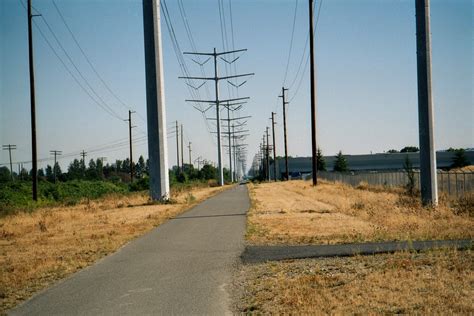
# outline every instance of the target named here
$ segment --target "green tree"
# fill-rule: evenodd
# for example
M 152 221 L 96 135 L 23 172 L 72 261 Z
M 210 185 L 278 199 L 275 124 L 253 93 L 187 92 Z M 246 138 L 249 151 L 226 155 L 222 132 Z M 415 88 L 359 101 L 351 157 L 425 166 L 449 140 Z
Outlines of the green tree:
M 63 173 L 61 168 L 58 162 L 57 161 L 53 169 L 53 173 L 54 171 L 56 175 L 56 181 L 66 181 L 67 179 L 66 175 L 64 174 Z
M 0 183 L 4 183 L 10 181 L 11 179 L 10 171 L 8 167 L 2 166 L 4 167 L 0 167 Z
M 415 146 L 406 146 L 399 151 L 402 153 L 415 152 L 419 152 L 419 148 Z
M 141 155 L 138 160 L 138 162 L 136 165 L 135 171 L 137 178 L 142 178 L 146 173 L 146 164 L 144 159 L 142 155 Z
M 201 178 L 205 180 L 216 179 L 217 177 L 217 170 L 216 168 L 209 164 L 205 164 L 200 170 Z
M 336 160 L 334 166 L 334 171 L 339 172 L 346 172 L 349 170 L 346 158 L 342 155 L 342 151 L 338 151 L 340 152 L 336 155 Z
M 83 168 L 82 170 L 82 164 L 78 159 L 74 159 L 70 164 L 68 167 L 68 180 L 81 179 L 82 177 Z
M 44 169 L 40 168 L 39 168 L 37 172 L 38 178 L 38 180 L 45 180 L 46 176 L 45 178 L 45 173 Z
M 454 168 L 461 168 L 467 166 L 471 164 L 466 155 L 465 149 L 461 148 L 459 149 L 454 150 L 454 156 L 452 160 L 452 164 L 451 167 Z
M 89 180 L 99 180 L 100 178 L 99 173 L 97 167 L 96 161 L 93 160 L 95 159 L 90 159 L 87 170 L 86 171 L 86 179 Z
M 322 171 L 327 171 L 326 167 L 326 163 L 322 153 L 322 151 L 319 147 L 317 150 L 317 157 L 316 155 L 317 161 L 317 170 Z
M 50 165 L 47 165 L 45 172 L 46 172 L 46 180 L 50 182 L 54 182 L 54 178 L 53 169 Z
M 399 153 L 399 151 L 395 149 L 391 149 L 386 152 L 388 153 Z

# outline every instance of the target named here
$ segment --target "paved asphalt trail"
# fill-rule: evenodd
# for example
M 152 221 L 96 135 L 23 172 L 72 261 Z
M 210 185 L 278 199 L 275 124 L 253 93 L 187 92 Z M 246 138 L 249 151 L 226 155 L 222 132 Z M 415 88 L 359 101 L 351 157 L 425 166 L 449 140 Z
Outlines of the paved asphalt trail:
M 244 249 L 244 233 L 246 221 L 245 215 L 249 207 L 249 201 L 246 186 L 239 185 L 203 202 L 187 212 L 169 221 L 142 237 L 130 243 L 116 253 L 107 257 L 96 264 L 75 274 L 64 281 L 42 292 L 10 312 L 11 315 L 185 315 L 216 315 L 231 314 L 229 298 L 225 288 L 231 281 L 232 268 Z
M 278 246 L 247 246 L 241 257 L 243 263 L 257 263 L 269 261 L 295 259 L 312 258 L 335 257 L 362 255 L 371 255 L 385 253 L 391 253 L 404 250 L 423 251 L 439 248 L 471 249 L 474 244 L 473 240 L 429 240 L 427 241 L 397 241 L 364 243 L 341 244 L 329 245 L 313 245 L 291 246 L 284 245 Z

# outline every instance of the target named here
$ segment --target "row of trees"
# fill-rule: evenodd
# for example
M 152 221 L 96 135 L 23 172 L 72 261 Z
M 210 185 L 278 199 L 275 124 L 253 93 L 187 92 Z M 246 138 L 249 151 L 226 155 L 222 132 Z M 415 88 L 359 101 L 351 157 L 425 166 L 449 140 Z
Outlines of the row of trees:
M 57 162 L 54 166 L 48 165 L 44 168 L 38 169 L 38 177 L 40 181 L 47 181 L 52 182 L 59 181 L 64 182 L 72 180 L 85 180 L 96 181 L 103 180 L 121 182 L 130 182 L 130 161 L 128 158 L 124 160 L 117 160 L 111 164 L 108 163 L 104 165 L 103 160 L 99 159 L 90 159 L 88 163 L 78 159 L 74 159 L 69 165 L 65 173 Z M 216 179 L 218 171 L 215 167 L 210 164 L 205 164 L 200 170 L 196 169 L 193 165 L 185 164 L 181 170 L 175 167 L 169 173 L 171 182 L 185 182 L 189 180 L 207 180 Z M 0 182 L 7 182 L 12 179 L 25 180 L 31 180 L 31 172 L 24 168 L 18 173 L 14 171 L 12 175 L 8 167 L 0 167 Z M 137 162 L 133 163 L 134 177 L 139 180 L 147 178 L 149 171 L 149 161 L 140 156 Z M 226 181 L 230 181 L 230 174 L 228 170 L 224 168 L 224 177 Z
M 333 167 L 333 171 L 338 172 L 345 172 L 349 171 L 348 163 L 346 158 L 343 156 L 342 151 L 341 152 L 340 150 L 336 156 L 336 160 Z M 318 148 L 317 151 L 317 170 L 320 171 L 327 171 L 325 159 L 324 158 L 322 152 L 320 148 Z

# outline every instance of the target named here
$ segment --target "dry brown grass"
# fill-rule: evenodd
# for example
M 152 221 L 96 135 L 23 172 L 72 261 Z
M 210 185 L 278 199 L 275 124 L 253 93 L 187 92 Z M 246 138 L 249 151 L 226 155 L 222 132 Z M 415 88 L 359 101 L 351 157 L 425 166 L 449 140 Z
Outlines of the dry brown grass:
M 290 181 L 274 183 L 249 184 L 252 205 L 248 218 L 247 241 L 252 244 L 293 244 L 338 243 L 389 240 L 412 240 L 474 238 L 474 218 L 469 210 L 472 205 L 472 197 L 460 204 L 452 203 L 444 199 L 436 209 L 423 208 L 417 199 L 404 195 L 401 191 L 363 186 L 356 188 L 343 184 L 335 184 L 322 181 L 316 188 L 306 181 Z
M 201 201 L 224 189 L 222 188 L 198 188 L 191 191 L 180 192 L 173 197 L 174 204 L 151 204 L 145 194 L 135 194 L 127 196 L 110 196 L 94 201 L 87 201 L 76 206 L 39 209 L 32 213 L 21 213 L 0 219 L 0 314 L 29 297 L 35 292 L 68 275 L 95 262 L 99 259 L 113 252 L 132 239 L 143 234 Z
M 349 258 L 311 259 L 243 266 L 240 271 L 236 282 L 238 301 L 236 308 L 238 312 L 262 314 L 389 314 L 398 313 L 421 314 L 474 314 L 474 254 L 470 251 L 437 250 L 432 252 L 418 254 L 405 252 L 396 254 Z

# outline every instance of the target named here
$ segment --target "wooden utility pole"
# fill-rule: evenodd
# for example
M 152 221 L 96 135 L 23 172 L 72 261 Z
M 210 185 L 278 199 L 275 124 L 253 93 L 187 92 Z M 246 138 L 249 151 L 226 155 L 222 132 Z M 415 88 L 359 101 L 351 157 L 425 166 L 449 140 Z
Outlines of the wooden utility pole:
M 85 163 L 85 158 L 87 154 L 88 153 L 83 150 L 81 153 L 82 159 L 82 165 L 83 173 L 83 177 L 85 177 L 85 172 L 86 168 Z
M 50 152 L 54 157 L 53 173 L 54 175 L 54 183 L 58 182 L 57 181 L 56 166 L 57 160 L 57 156 L 62 154 L 62 151 L 55 150 L 51 150 Z
M 146 89 L 148 146 L 149 162 L 150 188 L 150 195 L 153 200 L 169 200 L 169 185 L 168 154 L 166 122 L 166 110 L 164 94 L 164 81 L 162 48 L 160 14 L 160 0 L 142 0 L 143 6 L 144 41 L 145 63 Z
M 286 115 L 286 106 L 288 103 L 286 100 L 286 94 L 285 92 L 289 90 L 282 87 L 282 95 L 280 96 L 282 99 L 283 111 L 283 115 L 284 135 L 284 141 L 285 161 L 285 180 L 288 180 L 289 178 L 288 158 L 287 139 Z
M 431 47 L 430 24 L 430 0 L 416 0 L 415 4 L 416 8 L 416 27 L 417 49 L 417 67 L 418 89 L 418 106 L 420 157 L 420 178 L 422 203 L 425 205 L 437 205 L 438 201 L 436 161 L 436 154 L 434 140 L 434 115 L 432 94 L 431 71 Z
M 275 125 L 276 123 L 274 117 L 277 114 L 274 112 L 270 113 L 272 114 L 271 121 L 272 119 L 272 133 L 273 151 L 273 156 L 274 162 L 273 166 L 274 174 L 274 180 L 277 181 L 277 168 L 276 151 L 275 132 Z
M 176 143 L 177 161 L 177 166 L 178 172 L 180 169 L 180 164 L 179 143 L 179 132 L 178 121 L 176 121 L 175 131 L 176 135 Z
M 11 152 L 12 150 L 16 150 L 16 145 L 13 145 L 9 144 L 7 145 L 3 145 L 2 148 L 4 150 L 8 150 L 9 152 L 10 171 L 11 178 L 12 182 L 14 180 L 12 166 L 12 157 Z
M 32 148 L 32 197 L 34 201 L 37 201 L 38 172 L 37 159 L 37 153 L 36 130 L 36 118 L 35 95 L 35 84 L 34 67 L 33 44 L 32 22 L 32 18 L 39 15 L 32 15 L 32 0 L 28 0 L 28 5 L 27 9 L 28 17 L 28 37 L 29 59 L 29 68 L 30 90 L 31 117 L 31 126 Z
M 124 121 L 128 121 L 129 125 L 129 154 L 130 164 L 129 162 L 130 176 L 131 182 L 133 182 L 134 178 L 134 171 L 133 156 L 132 137 L 132 128 L 136 127 L 135 126 L 132 126 L 132 124 L 131 114 L 136 112 L 134 111 L 128 110 L 128 119 Z
M 183 128 L 183 124 L 181 124 L 181 168 L 183 173 L 184 171 L 184 146 L 183 141 L 184 143 L 183 136 L 184 138 Z
M 309 20 L 310 56 L 310 80 L 311 102 L 311 120 L 312 154 L 312 177 L 313 185 L 317 185 L 317 150 L 316 127 L 316 81 L 314 49 L 314 15 L 313 8 L 314 0 L 309 0 Z

